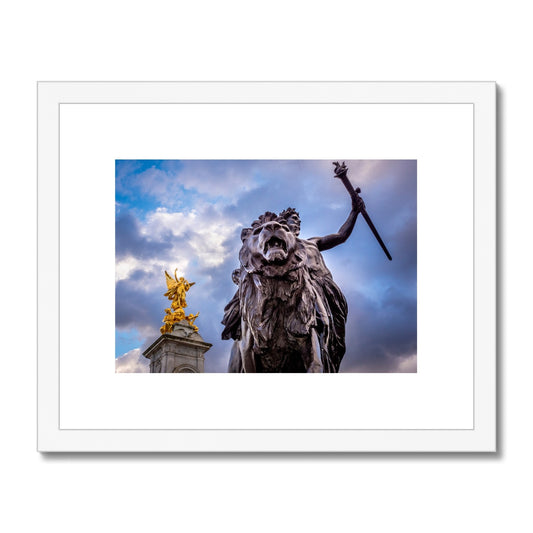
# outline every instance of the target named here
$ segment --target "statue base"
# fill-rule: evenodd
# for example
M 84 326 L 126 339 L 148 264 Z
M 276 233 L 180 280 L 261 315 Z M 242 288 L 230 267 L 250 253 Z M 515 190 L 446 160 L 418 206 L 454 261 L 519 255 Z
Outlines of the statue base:
M 212 344 L 206 343 L 200 335 L 186 320 L 183 320 L 174 325 L 172 332 L 163 334 L 143 352 L 143 355 L 150 360 L 150 373 L 204 373 L 204 355 L 210 348 Z

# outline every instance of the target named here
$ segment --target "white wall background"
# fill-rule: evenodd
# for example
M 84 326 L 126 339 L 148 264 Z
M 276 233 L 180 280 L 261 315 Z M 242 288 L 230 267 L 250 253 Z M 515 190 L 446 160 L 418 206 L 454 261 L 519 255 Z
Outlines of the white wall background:
M 532 291 L 529 207 L 533 191 L 531 172 L 532 73 L 529 67 L 532 39 L 526 2 L 429 2 L 279 1 L 115 2 L 95 0 L 88 2 L 8 2 L 0 8 L 1 91 L 0 108 L 2 261 L 1 270 L 3 367 L 0 376 L 2 420 L 0 495 L 0 525 L 4 531 L 84 532 L 89 531 L 219 531 L 367 531 L 525 531 L 531 528 L 530 481 L 532 472 L 531 389 L 533 362 L 530 339 Z M 36 452 L 35 270 L 35 158 L 36 80 L 266 80 L 496 80 L 500 85 L 500 373 L 500 452 L 497 456 L 443 455 L 254 456 L 94 455 L 41 456 Z M 461 191 L 448 191 L 452 217 L 454 198 Z

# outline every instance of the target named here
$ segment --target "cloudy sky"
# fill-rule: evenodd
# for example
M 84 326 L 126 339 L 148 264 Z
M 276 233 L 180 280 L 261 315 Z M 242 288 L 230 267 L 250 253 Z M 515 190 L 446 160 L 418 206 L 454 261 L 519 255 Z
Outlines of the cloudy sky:
M 348 216 L 351 205 L 350 198 L 341 181 L 333 177 L 332 161 L 274 161 L 220 160 L 193 161 L 117 160 L 116 166 L 116 372 L 146 372 L 148 360 L 141 353 L 157 338 L 168 301 L 163 295 L 166 290 L 164 271 L 175 272 L 197 283 L 187 294 L 188 312 L 201 312 L 196 322 L 203 338 L 214 345 L 206 354 L 205 372 L 226 372 L 232 341 L 221 341 L 223 309 L 236 290 L 230 275 L 238 265 L 240 231 L 265 211 L 279 212 L 290 206 L 298 209 L 302 222 L 300 237 L 307 238 L 336 232 Z M 387 259 L 363 218 L 359 217 L 350 239 L 343 244 L 323 253 L 327 265 L 347 299 L 349 308 L 346 339 L 347 351 L 340 368 L 340 372 L 416 372 L 417 334 L 416 268 L 417 264 L 417 184 L 416 161 L 408 160 L 346 161 L 349 168 L 348 175 L 354 187 L 359 186 L 368 211 L 393 257 L 392 263 Z

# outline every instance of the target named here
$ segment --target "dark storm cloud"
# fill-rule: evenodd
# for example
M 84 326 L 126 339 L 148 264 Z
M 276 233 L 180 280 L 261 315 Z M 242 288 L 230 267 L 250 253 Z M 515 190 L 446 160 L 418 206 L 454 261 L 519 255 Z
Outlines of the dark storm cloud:
M 157 242 L 146 236 L 141 235 L 139 222 L 135 216 L 129 212 L 117 215 L 116 222 L 116 247 L 115 249 L 116 257 L 119 258 L 129 255 L 140 258 L 144 258 L 161 254 L 168 248 L 168 240 L 171 236 L 169 231 L 165 237 Z
M 155 329 L 154 318 L 158 314 L 162 314 L 161 298 L 159 294 L 148 291 L 142 290 L 143 281 L 147 275 L 141 271 L 136 271 L 128 280 L 121 280 L 116 283 L 115 295 L 116 299 L 115 311 L 116 315 L 116 325 L 120 328 L 130 328 L 134 327 L 140 330 L 145 330 L 146 328 Z
M 348 372 L 397 372 L 402 360 L 417 353 L 417 325 L 416 300 L 407 299 L 400 293 L 394 289 L 389 289 L 379 302 L 369 300 L 363 294 L 349 292 L 346 296 L 351 301 L 346 328 L 346 337 L 347 351 L 341 366 L 341 371 Z

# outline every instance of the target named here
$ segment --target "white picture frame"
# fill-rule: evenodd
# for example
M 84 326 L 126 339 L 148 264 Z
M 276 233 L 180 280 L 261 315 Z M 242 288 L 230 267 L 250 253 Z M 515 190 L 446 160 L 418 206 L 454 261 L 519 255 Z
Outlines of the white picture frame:
M 48 452 L 495 452 L 497 447 L 496 412 L 496 84 L 491 82 L 40 82 L 38 88 L 38 451 Z M 111 333 L 114 326 L 113 253 L 114 223 L 114 176 L 110 162 L 119 158 L 260 159 L 334 159 L 338 153 L 347 159 L 417 159 L 423 163 L 418 175 L 419 237 L 419 340 L 419 371 L 415 374 L 360 374 L 300 376 L 276 376 L 276 389 L 288 399 L 318 397 L 315 415 L 302 412 L 302 421 L 281 412 L 271 419 L 256 391 L 268 391 L 275 376 L 207 375 L 179 375 L 198 414 L 193 421 L 173 406 L 186 404 L 176 398 L 176 375 L 114 374 Z M 277 129 L 262 110 L 268 107 L 281 113 L 303 108 L 314 123 L 324 125 L 310 138 L 304 130 Z M 320 397 L 324 389 L 343 398 L 329 424 L 319 408 L 333 399 Z M 64 306 L 67 291 L 79 291 L 79 308 Z M 85 237 L 81 248 L 60 246 L 64 241 L 75 243 L 72 232 Z M 239 106 L 247 106 L 242 118 L 228 119 Z M 330 122 L 344 112 L 349 125 Z M 189 134 L 175 132 L 175 124 L 188 125 Z M 88 226 L 88 212 L 99 214 Z M 197 121 L 202 121 L 202 132 L 194 132 Z M 180 427 L 180 415 L 188 420 Z

